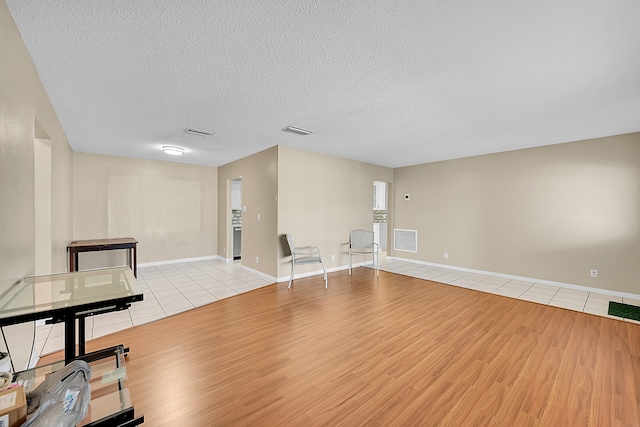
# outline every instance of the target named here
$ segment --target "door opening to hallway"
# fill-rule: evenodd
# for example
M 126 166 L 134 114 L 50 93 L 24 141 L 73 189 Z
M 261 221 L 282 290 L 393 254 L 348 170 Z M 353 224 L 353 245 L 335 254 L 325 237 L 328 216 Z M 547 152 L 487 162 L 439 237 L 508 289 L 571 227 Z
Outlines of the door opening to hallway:
M 387 246 L 388 222 L 388 187 L 386 182 L 378 181 L 374 181 L 373 186 L 373 222 L 374 240 L 379 246 L 381 256 L 386 256 Z
M 232 256 L 233 260 L 241 260 L 242 246 L 241 244 L 242 240 L 242 179 L 235 179 L 231 181 L 231 195 L 232 235 Z

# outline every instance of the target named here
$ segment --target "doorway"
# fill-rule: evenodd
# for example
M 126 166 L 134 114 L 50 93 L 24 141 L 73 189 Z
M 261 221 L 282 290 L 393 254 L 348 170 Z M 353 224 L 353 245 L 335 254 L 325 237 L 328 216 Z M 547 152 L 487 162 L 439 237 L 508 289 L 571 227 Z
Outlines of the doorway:
M 232 231 L 231 229 L 232 241 L 232 257 L 234 261 L 241 260 L 242 248 L 242 178 L 231 180 L 231 223 Z
M 374 240 L 378 245 L 382 256 L 386 256 L 387 247 L 388 225 L 388 186 L 386 182 L 380 181 L 374 181 L 373 190 L 373 222 Z

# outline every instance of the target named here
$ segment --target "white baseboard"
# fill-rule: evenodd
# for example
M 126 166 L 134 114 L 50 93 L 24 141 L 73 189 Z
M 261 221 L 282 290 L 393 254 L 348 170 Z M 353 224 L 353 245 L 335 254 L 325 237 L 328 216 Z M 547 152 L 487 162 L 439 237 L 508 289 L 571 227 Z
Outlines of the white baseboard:
M 138 268 L 144 267 L 164 265 L 177 263 L 202 261 L 211 260 L 216 260 L 227 263 L 234 263 L 234 258 L 226 258 L 220 255 L 209 256 L 159 261 L 138 264 Z M 277 278 L 244 265 L 240 264 L 241 269 L 249 271 L 253 274 L 278 283 L 288 281 L 290 277 L 289 275 Z M 322 269 L 309 272 L 294 274 L 294 280 L 300 278 L 309 277 L 323 274 Z M 337 266 L 339 267 L 326 268 L 327 273 L 344 270 L 348 269 L 348 265 Z M 369 261 L 365 261 L 364 262 L 354 263 L 351 265 L 354 268 L 372 263 Z
M 475 269 L 410 259 L 392 256 L 388 256 L 387 259 L 440 268 L 445 268 L 474 273 L 506 278 L 513 280 L 519 280 L 554 286 L 558 287 L 626 298 L 640 299 L 640 294 L 612 290 L 547 280 Z M 188 258 L 144 263 L 138 264 L 138 267 L 156 266 L 176 263 L 204 261 L 216 259 L 222 262 L 230 263 L 234 262 L 233 258 L 228 258 L 218 255 L 211 256 Z M 241 264 L 241 268 L 270 281 L 279 282 L 288 282 L 290 276 L 275 277 Z M 315 270 L 308 272 L 294 274 L 294 280 L 323 274 L 323 270 Z M 326 270 L 329 273 L 348 269 L 348 265 L 333 267 Z M 365 265 L 370 264 L 370 261 L 366 261 L 352 264 L 353 268 Z
M 553 281 L 549 280 L 526 277 L 487 271 L 449 265 L 422 261 L 389 256 L 388 259 L 410 263 L 457 270 L 467 272 L 507 278 L 513 280 L 518 280 L 560 287 L 570 289 L 596 293 L 601 294 L 626 298 L 640 299 L 640 295 L 631 293 L 618 291 L 585 286 Z
M 315 271 L 294 274 L 294 280 L 301 278 L 309 277 L 317 275 L 323 275 L 323 270 L 313 270 Z M 328 268 L 326 270 L 327 274 L 334 272 L 343 270 L 347 270 L 349 268 L 348 264 L 336 267 Z M 279 283 L 284 282 L 288 282 L 290 278 L 290 274 L 286 276 L 280 277 L 275 280 Z M 371 261 L 364 261 L 366 262 L 353 263 L 351 268 L 354 268 L 369 264 L 371 264 Z
M 242 270 L 248 271 L 255 275 L 259 276 L 270 281 L 275 282 L 277 281 L 275 277 L 254 269 L 250 267 L 243 265 L 239 265 Z
M 139 263 L 137 266 L 138 268 L 145 267 L 162 265 L 178 263 L 189 262 L 203 261 L 216 259 L 218 256 L 212 255 L 213 256 L 196 257 L 192 258 L 188 258 L 169 260 L 160 261 L 144 263 Z

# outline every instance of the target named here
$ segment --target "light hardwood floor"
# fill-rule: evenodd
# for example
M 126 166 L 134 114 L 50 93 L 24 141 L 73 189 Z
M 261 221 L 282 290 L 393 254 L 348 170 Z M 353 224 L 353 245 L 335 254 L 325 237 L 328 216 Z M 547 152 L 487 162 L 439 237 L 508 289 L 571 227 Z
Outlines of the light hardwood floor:
M 138 414 L 144 414 L 148 426 L 215 426 L 222 425 L 259 426 L 369 425 L 430 426 L 640 426 L 640 325 L 383 272 L 377 280 L 371 269 L 356 268 L 352 277 L 346 271 L 330 274 L 326 292 L 320 276 L 296 280 L 289 291 L 286 283 L 264 287 L 177 315 L 90 341 L 87 350 L 123 343 L 131 348 L 127 363 L 130 391 Z

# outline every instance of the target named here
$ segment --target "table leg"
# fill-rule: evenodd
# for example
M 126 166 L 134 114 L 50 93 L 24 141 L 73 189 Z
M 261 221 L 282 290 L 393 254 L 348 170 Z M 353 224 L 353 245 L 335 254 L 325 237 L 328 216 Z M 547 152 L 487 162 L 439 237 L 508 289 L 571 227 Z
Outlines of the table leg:
M 85 331 L 85 319 L 87 319 L 83 316 L 78 317 L 78 356 L 82 356 L 86 354 L 85 349 L 86 341 L 85 336 L 86 338 Z
M 134 244 L 133 249 L 133 269 L 134 277 L 137 278 L 137 246 L 138 245 Z
M 65 359 L 66 363 L 68 363 L 75 358 L 75 315 L 72 313 L 70 313 L 65 316 Z
M 74 253 L 73 249 L 69 249 L 69 272 L 71 272 L 75 271 L 74 262 L 75 260 Z

